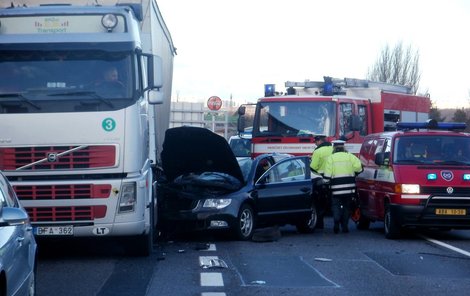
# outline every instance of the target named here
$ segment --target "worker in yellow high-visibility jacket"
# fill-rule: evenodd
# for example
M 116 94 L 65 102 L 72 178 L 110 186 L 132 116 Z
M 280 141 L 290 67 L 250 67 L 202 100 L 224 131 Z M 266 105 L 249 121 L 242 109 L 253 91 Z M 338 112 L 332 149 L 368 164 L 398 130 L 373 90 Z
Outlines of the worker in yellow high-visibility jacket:
M 350 209 L 352 200 L 356 193 L 356 187 L 355 178 L 363 169 L 360 160 L 354 155 L 346 151 L 344 147 L 344 141 L 338 140 L 333 142 L 333 154 L 326 159 L 324 170 L 324 178 L 329 181 L 333 217 L 334 221 L 334 233 L 338 233 L 340 224 L 344 233 L 349 232 L 348 226 L 350 215 Z
M 311 159 L 310 167 L 312 171 L 323 177 L 324 167 L 325 162 L 326 158 L 332 154 L 333 150 L 332 144 L 328 142 L 325 135 L 316 135 L 314 138 L 316 146 L 312 154 Z M 320 182 L 315 184 L 317 189 L 316 191 L 315 204 L 317 208 L 317 220 L 316 229 L 324 229 L 324 216 L 330 203 L 324 180 L 320 180 Z

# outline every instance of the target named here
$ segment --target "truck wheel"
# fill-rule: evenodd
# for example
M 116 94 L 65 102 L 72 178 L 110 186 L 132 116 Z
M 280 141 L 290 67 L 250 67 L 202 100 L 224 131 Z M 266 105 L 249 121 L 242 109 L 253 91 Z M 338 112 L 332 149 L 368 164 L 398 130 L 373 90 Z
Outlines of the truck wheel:
M 130 238 L 127 242 L 127 249 L 126 247 L 127 253 L 131 256 L 142 257 L 146 257 L 150 255 L 152 251 L 153 247 L 153 233 L 152 228 L 151 228 L 148 234 L 146 234 L 139 236 Z
M 390 207 L 387 205 L 385 209 L 384 226 L 385 237 L 389 239 L 395 239 L 399 237 L 401 228 L 397 223 L 395 217 L 391 214 Z
M 243 204 L 240 209 L 239 212 L 235 227 L 234 226 L 235 237 L 240 240 L 250 240 L 253 236 L 255 224 L 255 219 L 254 212 L 251 206 L 247 204 Z
M 305 220 L 298 223 L 296 225 L 298 232 L 303 233 L 313 233 L 317 224 L 318 218 L 318 214 L 316 208 L 316 207 L 313 203 L 312 205 L 309 216 Z

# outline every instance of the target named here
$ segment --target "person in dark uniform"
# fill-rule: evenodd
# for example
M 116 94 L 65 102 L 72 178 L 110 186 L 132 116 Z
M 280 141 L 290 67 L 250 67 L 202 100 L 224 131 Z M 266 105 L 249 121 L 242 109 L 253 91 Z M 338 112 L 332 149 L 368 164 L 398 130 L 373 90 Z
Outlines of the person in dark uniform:
M 355 177 L 363 170 L 360 160 L 354 155 L 346 151 L 344 145 L 344 141 L 338 140 L 333 142 L 333 153 L 325 160 L 324 174 L 324 178 L 329 180 L 329 184 L 334 222 L 334 232 L 335 234 L 339 232 L 339 227 L 341 224 L 342 232 L 346 233 L 349 232 L 348 226 L 350 215 L 350 209 L 352 201 L 355 195 L 356 189 Z

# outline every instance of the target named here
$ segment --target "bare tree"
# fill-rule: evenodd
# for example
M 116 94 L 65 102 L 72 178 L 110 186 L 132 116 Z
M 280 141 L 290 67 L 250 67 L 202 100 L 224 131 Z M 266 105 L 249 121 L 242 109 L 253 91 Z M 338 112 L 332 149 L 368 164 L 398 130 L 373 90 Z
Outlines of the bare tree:
M 369 70 L 367 75 L 369 80 L 409 86 L 414 94 L 418 91 L 421 74 L 419 64 L 419 51 L 412 48 L 411 45 L 405 48 L 402 42 L 398 42 L 392 49 L 388 44 L 382 50 L 374 65 Z
M 440 110 L 437 107 L 434 101 L 431 101 L 431 107 L 429 113 L 429 119 L 434 119 L 439 122 L 443 122 L 446 120 L 446 116 L 442 117 Z

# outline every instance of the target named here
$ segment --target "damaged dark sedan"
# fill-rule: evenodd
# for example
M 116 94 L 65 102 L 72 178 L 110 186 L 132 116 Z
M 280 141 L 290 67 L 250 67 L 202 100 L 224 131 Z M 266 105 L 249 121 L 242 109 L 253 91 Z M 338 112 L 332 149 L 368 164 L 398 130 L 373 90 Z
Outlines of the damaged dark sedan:
M 167 130 L 161 156 L 162 160 L 163 174 L 158 183 L 159 222 L 165 231 L 192 230 L 221 230 L 228 231 L 240 240 L 250 240 L 256 227 L 292 224 L 302 233 L 313 232 L 317 219 L 317 214 L 313 199 L 314 190 L 309 167 L 309 158 L 304 156 L 300 157 L 276 154 L 264 154 L 255 159 L 245 158 L 237 160 L 225 139 L 207 129 L 195 127 L 178 127 Z

